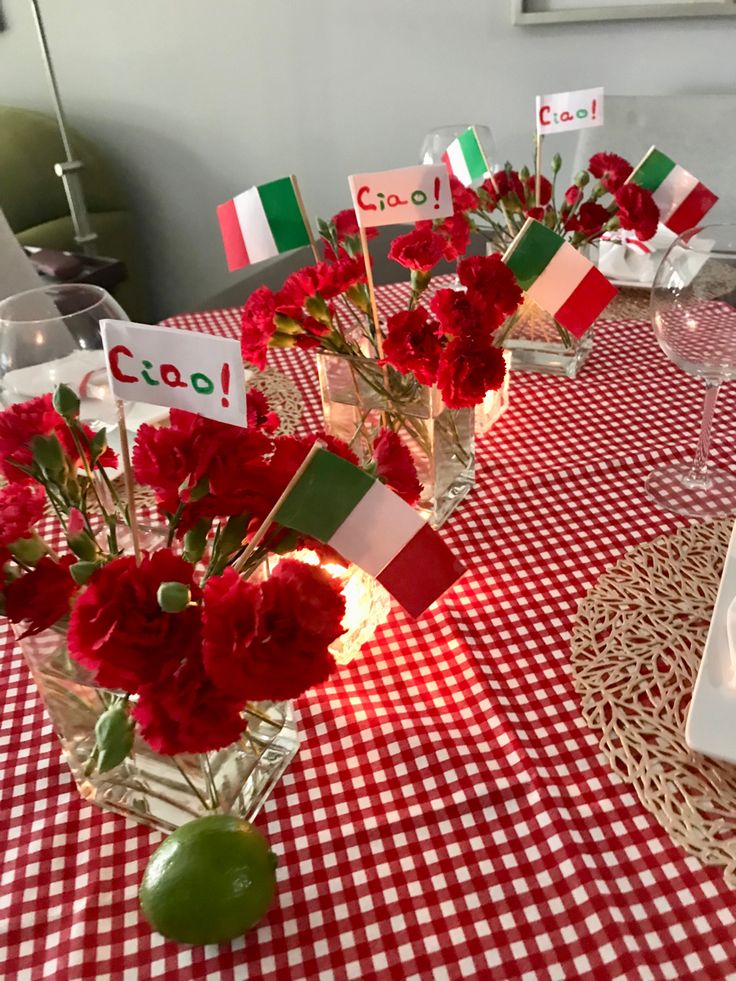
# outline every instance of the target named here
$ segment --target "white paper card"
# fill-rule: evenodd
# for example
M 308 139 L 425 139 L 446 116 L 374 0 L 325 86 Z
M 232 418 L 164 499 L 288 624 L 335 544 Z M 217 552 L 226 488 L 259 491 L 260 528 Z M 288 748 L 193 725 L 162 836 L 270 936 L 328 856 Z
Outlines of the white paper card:
M 536 125 L 537 133 L 542 136 L 554 133 L 604 125 L 604 87 L 588 89 L 544 95 L 537 95 L 536 100 Z
M 238 341 L 200 333 L 112 320 L 102 320 L 101 329 L 111 391 L 120 399 L 182 409 L 219 421 L 242 427 L 246 427 L 246 400 L 243 361 Z
M 454 213 L 448 172 L 444 164 L 434 165 L 420 165 L 387 171 L 353 175 L 348 178 L 355 211 L 359 224 L 364 228 L 448 217 Z

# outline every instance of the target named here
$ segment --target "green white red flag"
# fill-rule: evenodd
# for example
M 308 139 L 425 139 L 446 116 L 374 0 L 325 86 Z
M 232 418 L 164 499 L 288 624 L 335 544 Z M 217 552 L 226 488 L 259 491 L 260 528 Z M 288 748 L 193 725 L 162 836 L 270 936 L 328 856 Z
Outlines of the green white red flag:
M 528 218 L 504 256 L 504 262 L 511 269 L 527 296 L 552 315 L 562 327 L 575 337 L 581 337 L 606 307 L 617 291 L 595 265 L 559 235 L 536 220 Z
M 274 517 L 275 522 L 328 544 L 346 560 L 358 566 L 380 582 L 411 616 L 417 617 L 457 581 L 465 568 L 440 537 L 415 510 L 378 480 L 342 458 L 324 449 L 318 449 Z
M 290 176 L 250 188 L 216 208 L 229 271 L 235 271 L 249 265 L 310 244 L 310 236 L 300 204 L 295 185 L 295 178 Z
M 718 200 L 717 196 L 691 174 L 653 145 L 643 159 L 634 169 L 627 180 L 650 191 L 660 211 L 660 221 L 673 232 L 678 235 L 698 225 L 706 214 Z
M 476 182 L 485 178 L 489 173 L 489 165 L 474 126 L 472 126 L 451 142 L 442 158 L 449 172 L 459 179 L 465 186 L 469 186 Z

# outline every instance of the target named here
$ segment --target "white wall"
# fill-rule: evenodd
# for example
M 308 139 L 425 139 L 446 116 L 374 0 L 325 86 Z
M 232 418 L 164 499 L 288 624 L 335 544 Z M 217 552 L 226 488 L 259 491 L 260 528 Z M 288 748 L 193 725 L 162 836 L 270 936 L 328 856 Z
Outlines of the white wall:
M 154 282 L 159 316 L 197 305 L 235 280 L 225 270 L 214 211 L 216 205 L 246 186 L 295 171 L 311 213 L 327 215 L 349 203 L 345 176 L 354 171 L 386 168 L 414 162 L 423 133 L 438 124 L 467 120 L 492 123 L 502 155 L 521 163 L 530 145 L 534 93 L 604 84 L 611 94 L 657 94 L 735 91 L 736 18 L 569 25 L 543 28 L 512 27 L 508 0 L 42 0 L 46 26 L 68 115 L 118 163 L 136 213 Z M 3 0 L 9 30 L 0 36 L 0 102 L 47 109 L 49 102 L 28 0 Z

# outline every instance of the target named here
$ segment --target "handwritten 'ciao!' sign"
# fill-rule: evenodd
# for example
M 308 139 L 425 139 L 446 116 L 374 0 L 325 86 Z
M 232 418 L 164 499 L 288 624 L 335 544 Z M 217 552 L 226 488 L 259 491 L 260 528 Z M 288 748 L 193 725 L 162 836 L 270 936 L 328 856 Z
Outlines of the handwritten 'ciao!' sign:
M 436 165 L 420 165 L 386 171 L 353 175 L 348 178 L 355 212 L 359 223 L 364 228 L 424 220 L 438 219 L 454 214 L 448 172 L 444 164 Z
M 182 409 L 216 420 L 242 427 L 246 426 L 246 400 L 243 364 L 238 341 L 199 333 L 112 320 L 102 320 L 101 329 L 111 391 L 120 399 Z
M 568 131 L 604 125 L 603 107 L 604 103 L 604 89 L 599 87 L 590 89 L 536 96 L 536 127 L 538 135 Z

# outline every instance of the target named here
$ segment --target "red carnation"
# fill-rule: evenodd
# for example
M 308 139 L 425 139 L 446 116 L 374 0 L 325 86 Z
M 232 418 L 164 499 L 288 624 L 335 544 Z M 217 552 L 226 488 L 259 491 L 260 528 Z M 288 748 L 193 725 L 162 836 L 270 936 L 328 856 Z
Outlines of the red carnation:
M 420 383 L 430 385 L 435 381 L 441 348 L 437 333 L 438 326 L 422 306 L 411 310 L 402 311 L 389 317 L 387 323 L 388 332 L 383 344 L 384 355 L 389 363 L 402 373 L 412 372 Z
M 280 420 L 276 412 L 271 411 L 268 401 L 263 393 L 257 389 L 251 387 L 248 392 L 247 399 L 247 422 L 249 427 L 263 430 L 266 433 L 274 433 L 279 426 Z
M 444 258 L 452 263 L 466 254 L 470 242 L 470 225 L 468 221 L 463 215 L 455 214 L 436 226 L 435 231 L 444 237 L 446 242 L 444 252 Z
M 100 685 L 133 693 L 145 685 L 156 684 L 171 674 L 183 659 L 197 654 L 200 646 L 200 611 L 198 606 L 191 606 L 178 613 L 166 613 L 160 607 L 157 597 L 159 586 L 167 582 L 183 583 L 189 587 L 194 601 L 202 595 L 193 580 L 193 567 L 170 549 L 164 548 L 150 554 L 144 554 L 139 567 L 132 556 L 119 557 L 96 571 L 76 603 L 69 623 L 68 644 L 71 655 L 91 671 Z
M 463 214 L 468 211 L 473 211 L 477 209 L 479 205 L 479 199 L 477 193 L 471 188 L 467 187 L 452 173 L 449 179 L 453 205 L 455 215 Z
M 487 391 L 499 389 L 505 376 L 506 367 L 502 351 L 488 342 L 485 343 L 472 336 L 453 338 L 444 349 L 438 373 L 438 384 L 445 404 L 450 408 L 462 408 L 475 406 L 482 401 Z
M 581 188 L 576 185 L 572 185 L 566 189 L 564 196 L 566 204 L 570 208 L 574 206 L 582 196 L 583 193 Z
M 512 211 L 521 209 L 525 203 L 526 198 L 522 182 L 516 170 L 504 170 L 496 171 L 492 178 L 487 178 L 482 184 L 480 189 L 491 207 L 497 206 L 501 198 L 503 203 L 507 209 Z
M 617 215 L 621 226 L 625 229 L 634 230 L 639 238 L 643 241 L 647 240 L 655 234 L 659 221 L 659 210 L 653 198 L 651 192 L 632 183 L 622 185 L 615 194 L 615 198 L 618 208 Z
M 612 193 L 618 190 L 630 176 L 633 168 L 625 159 L 614 153 L 601 152 L 592 156 L 588 165 L 588 169 L 592 175 L 599 179 L 606 190 Z
M 231 568 L 226 568 L 222 575 L 210 578 L 204 587 L 203 620 L 203 663 L 208 675 L 219 689 L 244 702 L 251 698 L 246 649 L 254 639 L 258 628 L 258 620 L 261 596 L 258 587 L 244 580 Z
M 11 545 L 19 539 L 28 538 L 33 534 L 34 526 L 43 518 L 45 505 L 45 495 L 39 486 L 13 483 L 0 490 L 0 548 Z
M 383 427 L 374 441 L 373 456 L 376 463 L 376 474 L 379 480 L 391 488 L 391 490 L 412 506 L 419 498 L 423 488 L 418 478 L 416 468 L 411 453 L 398 434 Z
M 458 278 L 471 294 L 477 294 L 488 311 L 493 310 L 497 325 L 516 310 L 522 298 L 522 293 L 515 276 L 503 262 L 500 253 L 494 253 L 488 256 L 470 256 L 458 264 Z
M 176 755 L 182 753 L 203 753 L 227 747 L 241 737 L 246 727 L 238 702 L 214 686 L 205 673 L 195 652 L 170 675 L 157 684 L 142 686 L 138 700 L 131 712 L 139 726 L 143 737 L 156 752 L 167 755 Z
M 394 239 L 389 250 L 388 257 L 410 269 L 423 272 L 428 272 L 443 258 L 446 242 L 442 235 L 426 227 L 421 227 Z
M 545 206 L 551 201 L 552 195 L 552 184 L 544 175 L 540 175 L 539 182 L 540 190 L 538 200 L 536 196 L 536 175 L 530 174 L 523 183 L 524 193 L 524 201 L 527 202 L 534 200 L 536 206 Z
M 26 621 L 29 625 L 21 637 L 37 634 L 55 624 L 69 613 L 72 597 L 78 588 L 69 572 L 69 567 L 77 561 L 76 556 L 70 554 L 62 557 L 57 563 L 48 556 L 43 556 L 32 570 L 7 584 L 4 590 L 5 614 L 13 624 Z
M 344 601 L 334 581 L 322 570 L 291 559 L 283 559 L 262 586 L 258 633 L 246 651 L 247 672 L 252 700 L 280 700 L 292 698 L 327 679 L 336 665 L 327 647 L 343 632 Z
M 347 238 L 355 238 L 359 236 L 360 232 L 355 211 L 351 208 L 338 212 L 331 218 L 331 222 L 335 227 L 338 245 L 340 247 Z M 324 255 L 327 260 L 334 261 L 337 257 L 329 242 L 324 242 Z M 378 228 L 365 228 L 366 239 L 370 240 L 378 235 Z
M 33 461 L 31 443 L 34 437 L 56 435 L 72 467 L 81 462 L 69 429 L 63 419 L 54 409 L 51 393 L 9 407 L 0 413 L 0 469 L 9 482 L 24 482 L 32 479 L 13 464 L 30 468 Z M 99 459 L 100 465 L 113 467 L 117 466 L 117 455 L 108 447 Z M 84 424 L 83 431 L 90 440 L 95 433 Z
M 456 334 L 468 330 L 469 325 L 474 324 L 480 329 L 482 317 L 482 311 L 476 308 L 467 292 L 461 290 L 443 289 L 435 293 L 430 302 L 430 308 L 437 318 L 441 329 L 441 333 L 448 334 Z
M 266 366 L 266 355 L 269 341 L 275 330 L 274 318 L 276 311 L 276 300 L 273 291 L 266 286 L 261 286 L 253 292 L 246 302 L 241 313 L 241 349 L 244 360 L 263 370 Z
M 610 212 L 604 207 L 594 202 L 589 201 L 582 204 L 577 213 L 568 218 L 564 225 L 568 231 L 579 232 L 588 238 L 600 235 L 611 216 Z

